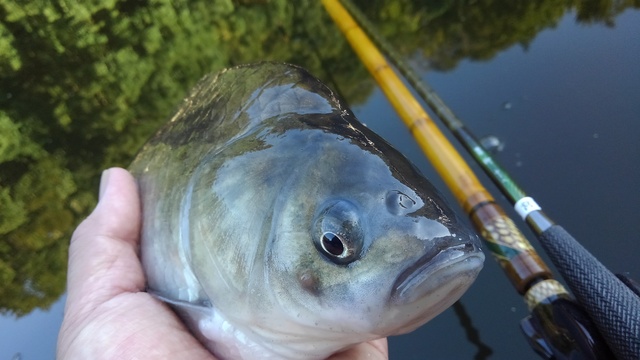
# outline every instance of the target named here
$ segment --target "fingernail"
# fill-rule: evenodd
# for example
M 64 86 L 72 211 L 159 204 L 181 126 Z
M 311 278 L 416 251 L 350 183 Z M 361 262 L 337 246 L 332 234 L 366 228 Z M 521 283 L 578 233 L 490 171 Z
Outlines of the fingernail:
M 99 194 L 99 202 L 102 197 L 107 187 L 110 169 L 107 169 L 102 172 L 100 183 Z

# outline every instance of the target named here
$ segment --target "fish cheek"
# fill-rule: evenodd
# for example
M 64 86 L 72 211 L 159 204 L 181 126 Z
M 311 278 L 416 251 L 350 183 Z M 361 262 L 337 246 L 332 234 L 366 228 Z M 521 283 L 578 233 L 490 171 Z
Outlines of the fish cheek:
M 302 289 L 314 296 L 320 296 L 321 294 L 320 285 L 320 281 L 317 275 L 310 270 L 306 269 L 298 272 L 297 277 L 298 282 Z
M 292 280 L 291 285 L 299 288 L 303 293 L 315 298 L 320 297 L 323 293 L 323 286 L 325 285 L 322 280 L 325 275 L 323 268 L 326 264 L 326 260 L 322 259 L 314 247 L 309 246 L 304 252 L 300 253 L 292 268 L 294 276 Z

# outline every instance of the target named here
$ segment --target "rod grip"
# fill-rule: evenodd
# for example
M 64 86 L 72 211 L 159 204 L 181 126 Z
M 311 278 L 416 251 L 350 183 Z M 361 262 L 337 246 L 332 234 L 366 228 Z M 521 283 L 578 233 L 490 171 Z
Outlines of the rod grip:
M 552 278 L 550 270 L 538 255 L 529 242 L 499 206 L 494 203 L 485 203 L 481 206 L 476 208 L 470 216 L 474 225 L 485 241 L 486 245 L 505 272 L 509 279 L 520 294 L 524 294 L 535 281 Z
M 610 348 L 619 359 L 640 359 L 640 299 L 612 273 L 580 244 L 564 229 L 558 225 L 554 225 L 539 235 L 539 240 L 550 258 L 557 268 L 576 298 L 595 323 Z

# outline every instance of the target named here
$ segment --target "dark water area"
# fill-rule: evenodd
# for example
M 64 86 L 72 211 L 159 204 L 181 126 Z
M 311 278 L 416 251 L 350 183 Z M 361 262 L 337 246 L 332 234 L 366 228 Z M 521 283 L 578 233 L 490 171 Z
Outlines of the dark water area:
M 283 1 L 215 1 L 212 10 L 201 3 L 145 6 L 122 1 L 113 8 L 89 9 L 92 19 L 49 11 L 9 2 L 0 5 L 0 294 L 0 359 L 54 359 L 57 333 L 63 313 L 66 249 L 72 231 L 94 206 L 101 169 L 110 166 L 126 167 L 140 145 L 164 122 L 186 92 L 203 74 L 236 64 L 266 60 L 285 61 L 301 65 L 339 91 L 351 105 L 357 117 L 407 155 L 457 207 L 454 200 L 378 88 L 373 83 L 319 4 L 308 3 L 304 11 Z M 550 215 L 614 272 L 627 272 L 640 280 L 640 222 L 638 216 L 640 173 L 640 5 L 636 2 L 533 2 L 520 6 L 505 2 L 436 2 L 428 7 L 417 1 L 373 2 L 359 2 L 371 19 L 478 137 L 493 135 L 505 146 L 495 155 L 500 163 Z M 389 339 L 391 359 L 537 359 L 519 330 L 519 321 L 527 315 L 527 308 L 490 255 L 478 279 L 461 300 L 462 307 L 450 308 L 414 333 Z M 511 208 L 486 177 L 478 176 L 505 209 Z M 538 251 L 543 253 L 528 229 L 520 226 Z M 92 24 L 101 29 L 87 36 L 82 30 Z
M 576 22 L 576 14 L 568 11 L 554 28 L 544 30 L 525 48 L 518 45 L 506 49 L 487 62 L 462 61 L 454 70 L 446 72 L 424 71 L 422 76 L 477 136 L 495 135 L 505 146 L 495 157 L 530 195 L 535 197 L 545 211 L 614 272 L 630 272 L 635 279 L 640 275 L 640 265 L 637 261 L 640 252 L 638 210 L 636 205 L 640 198 L 637 185 L 640 180 L 640 143 L 638 119 L 640 112 L 640 71 L 637 60 L 640 55 L 640 42 L 637 37 L 640 30 L 640 12 L 629 11 L 617 17 L 613 29 L 599 24 L 587 26 Z M 481 276 L 461 300 L 481 343 L 492 349 L 491 359 L 536 359 L 518 328 L 519 320 L 526 316 L 526 308 L 506 279 L 496 262 L 488 258 Z M 401 359 L 469 359 L 479 355 L 479 347 L 471 344 L 453 309 L 450 309 L 411 335 L 391 340 L 392 354 Z M 381 133 L 414 161 L 442 189 L 446 188 L 426 160 L 421 159 L 418 147 L 407 139 L 404 129 L 371 120 L 368 126 Z M 356 107 L 356 114 L 362 119 L 397 118 L 377 90 L 366 105 Z M 529 230 L 520 226 L 539 253 L 544 253 Z M 496 195 L 504 209 L 510 208 L 506 199 Z M 497 193 L 490 181 L 483 181 L 493 194 Z M 415 62 L 426 61 L 418 57 Z

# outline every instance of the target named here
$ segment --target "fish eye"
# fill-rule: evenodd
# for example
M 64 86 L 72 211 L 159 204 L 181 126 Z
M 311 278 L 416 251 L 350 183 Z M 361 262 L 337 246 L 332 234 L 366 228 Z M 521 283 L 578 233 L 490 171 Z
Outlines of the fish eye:
M 334 256 L 340 257 L 344 257 L 348 254 L 348 250 L 345 246 L 344 240 L 338 235 L 331 232 L 327 232 L 323 234 L 321 241 L 321 247 L 325 252 Z
M 364 237 L 359 218 L 359 213 L 357 207 L 348 201 L 340 200 L 332 203 L 325 207 L 316 217 L 314 242 L 317 249 L 325 258 L 338 265 L 346 265 L 358 259 L 363 247 Z

